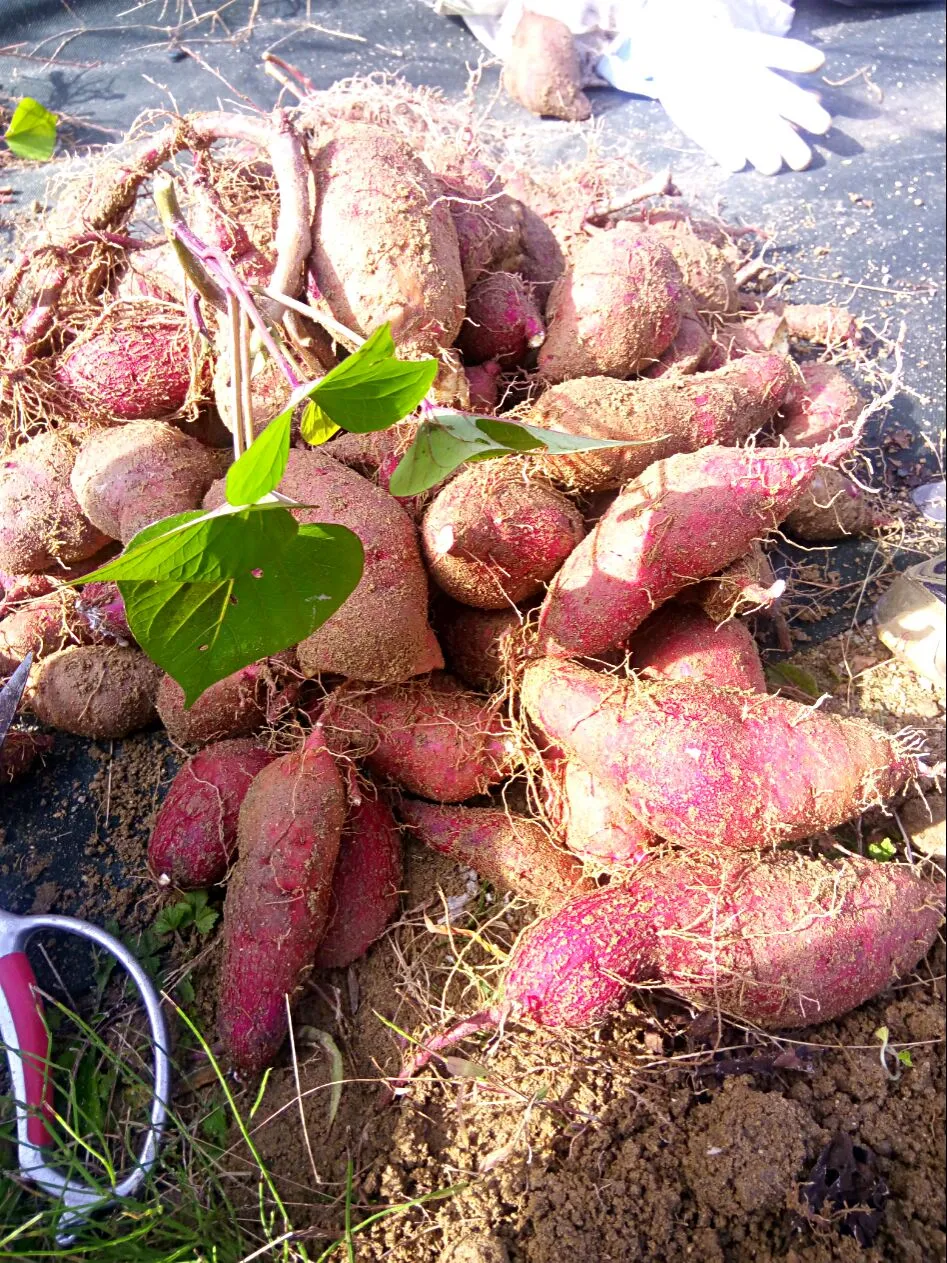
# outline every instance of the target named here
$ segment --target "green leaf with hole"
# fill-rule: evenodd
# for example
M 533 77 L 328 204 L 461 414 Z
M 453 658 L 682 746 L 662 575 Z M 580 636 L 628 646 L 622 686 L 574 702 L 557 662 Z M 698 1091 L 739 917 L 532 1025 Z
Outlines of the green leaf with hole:
M 434 419 L 422 422 L 412 443 L 392 475 L 388 490 L 395 496 L 412 496 L 429 489 L 465 462 L 490 459 L 511 453 L 544 450 L 555 453 L 574 452 L 630 445 L 622 441 L 579 436 L 491 418 L 481 418 L 464 413 L 445 410 L 434 413 Z
M 290 433 L 293 410 L 290 406 L 270 422 L 249 447 L 228 469 L 225 484 L 227 501 L 233 506 L 243 506 L 255 503 L 276 489 L 285 473 L 290 447 Z
M 419 361 L 397 360 L 389 325 L 385 324 L 368 338 L 365 343 L 316 383 L 302 388 L 297 396 L 309 398 L 330 422 L 351 432 L 362 433 L 386 429 L 410 414 L 427 394 L 437 373 L 438 361 L 432 358 Z
M 300 427 L 300 433 L 305 442 L 313 446 L 319 446 L 326 442 L 339 432 L 341 427 L 333 422 L 322 410 L 319 406 L 310 400 L 304 410 Z
M 18 102 L 4 137 L 12 153 L 18 157 L 35 161 L 46 161 L 50 159 L 55 149 L 57 137 L 57 117 L 34 99 L 27 97 Z
M 148 655 L 183 687 L 187 707 L 209 686 L 246 665 L 299 643 L 335 613 L 356 588 L 363 568 L 363 547 L 355 533 L 336 525 L 299 525 L 287 509 L 260 505 L 191 523 L 172 536 L 160 537 L 119 560 L 138 572 L 117 576 L 132 634 Z M 146 573 L 149 562 L 159 574 L 155 579 Z

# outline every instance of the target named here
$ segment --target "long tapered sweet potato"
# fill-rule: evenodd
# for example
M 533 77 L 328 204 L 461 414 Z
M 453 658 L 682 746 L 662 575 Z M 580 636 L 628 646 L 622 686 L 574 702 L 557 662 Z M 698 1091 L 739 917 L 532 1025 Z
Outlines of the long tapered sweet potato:
M 558 848 L 540 823 L 529 818 L 512 814 L 500 808 L 467 808 L 437 805 L 404 798 L 397 808 L 399 817 L 412 834 L 433 850 L 457 860 L 499 888 L 551 908 L 556 907 L 592 884 L 583 877 L 581 863 L 573 856 Z
M 400 831 L 387 803 L 379 798 L 363 797 L 360 803 L 351 805 L 341 837 L 339 855 L 333 875 L 329 917 L 324 935 L 314 958 L 315 968 L 343 968 L 362 956 L 381 935 L 397 908 L 402 876 L 402 844 Z
M 894 738 L 866 721 L 843 718 L 784 699 L 682 680 L 648 683 L 605 676 L 574 663 L 545 659 L 529 664 L 524 673 L 521 700 L 528 717 L 549 740 L 589 768 L 626 802 L 630 810 L 661 837 L 689 846 L 753 848 L 806 837 L 838 825 L 873 804 L 886 802 L 914 773 L 914 761 Z
M 630 441 L 631 446 L 541 457 L 541 467 L 558 481 L 584 494 L 621 487 L 656 461 L 680 452 L 694 451 L 709 444 L 735 444 L 771 420 L 799 378 L 791 360 L 779 355 L 747 356 L 712 372 L 622 383 L 606 377 L 586 377 L 562 383 L 545 392 L 522 418 L 526 423 L 579 435 Z
M 844 445 L 814 449 L 753 449 L 710 447 L 658 461 L 625 488 L 591 533 L 574 550 L 551 582 L 539 617 L 540 648 L 556 656 L 594 656 L 623 640 L 658 606 L 688 585 L 716 572 L 747 551 L 752 541 L 780 523 L 795 507 L 819 466 L 848 449 Z
M 680 328 L 683 289 L 679 269 L 667 249 L 658 241 L 639 232 L 634 225 L 624 223 L 595 235 L 576 251 L 572 265 L 553 287 L 546 308 L 547 334 L 538 356 L 539 371 L 550 383 L 591 375 L 627 378 L 655 360 L 671 345 Z
M 336 320 L 364 337 L 389 320 L 395 341 L 403 355 L 434 354 L 454 343 L 463 318 L 465 289 L 456 231 L 447 200 L 441 196 L 440 185 L 405 139 L 368 124 L 349 124 L 316 151 L 313 160 L 316 195 L 308 284 L 310 301 L 327 306 Z
M 345 792 L 336 764 L 315 733 L 302 750 L 274 760 L 257 775 L 241 805 L 238 829 L 238 857 L 228 885 L 223 914 L 223 941 L 217 1022 L 219 1034 L 234 1067 L 244 1073 L 258 1072 L 274 1060 L 288 1030 L 287 1000 L 312 962 L 328 922 L 333 875 L 345 816 Z
M 643 863 L 627 882 L 582 895 L 529 928 L 519 940 L 509 962 L 500 1003 L 425 1041 L 422 1053 L 403 1067 L 402 1080 L 469 1033 L 492 1029 L 513 1016 L 553 1029 L 597 1024 L 621 1008 L 634 984 L 661 982 L 689 1002 L 767 1029 L 798 1028 L 834 1019 L 870 999 L 917 965 L 934 941 L 943 918 L 944 888 L 903 865 L 882 864 L 856 857 L 829 861 L 782 853 L 766 860 L 731 857 L 724 862 L 674 855 Z
M 376 690 L 338 689 L 330 698 L 323 717 L 331 748 L 363 758 L 374 774 L 391 780 L 415 794 L 440 802 L 459 802 L 485 792 L 510 773 L 515 747 L 505 729 L 498 703 L 465 691 L 453 677 L 437 672 L 429 678 Z
M 517 463 L 501 460 L 475 464 L 448 483 L 426 510 L 421 531 L 422 545 L 429 573 L 441 589 L 460 602 L 480 608 L 502 609 L 537 594 L 584 536 L 582 518 L 577 509 L 542 477 L 526 477 Z
M 362 539 L 365 569 L 356 591 L 334 615 L 297 647 L 299 665 L 307 676 L 327 673 L 381 683 L 397 681 L 443 666 L 443 658 L 427 619 L 427 583 L 413 521 L 391 496 L 319 449 L 292 450 L 278 490 L 307 508 L 294 511 L 298 521 L 305 523 L 329 523 L 348 527 Z M 204 500 L 205 508 L 215 508 L 226 499 L 223 479 L 210 488 Z
M 745 625 L 733 618 L 718 625 L 699 606 L 673 602 L 664 606 L 647 620 L 632 637 L 628 647 L 633 668 L 652 678 L 673 680 L 686 679 L 761 693 L 767 692 L 762 663 L 755 641 Z
M 159 883 L 184 890 L 209 886 L 224 879 L 236 846 L 239 810 L 254 778 L 276 755 L 248 739 L 236 739 L 211 744 L 188 760 L 176 775 L 157 812 L 149 841 L 147 857 L 150 871 Z

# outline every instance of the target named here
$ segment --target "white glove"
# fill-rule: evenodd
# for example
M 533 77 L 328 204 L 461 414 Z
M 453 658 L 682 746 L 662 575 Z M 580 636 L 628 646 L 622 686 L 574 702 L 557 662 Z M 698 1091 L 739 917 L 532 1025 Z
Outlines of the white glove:
M 811 150 L 792 124 L 819 135 L 831 128 L 831 117 L 814 96 L 773 71 L 780 69 L 803 74 L 820 69 L 824 54 L 804 43 L 738 27 L 730 14 L 741 6 L 721 0 L 635 0 L 628 4 L 619 34 L 596 64 L 596 72 L 618 89 L 658 98 L 675 124 L 725 168 L 738 172 L 748 162 L 764 174 L 777 174 L 785 161 L 792 169 L 803 170 L 811 160 Z

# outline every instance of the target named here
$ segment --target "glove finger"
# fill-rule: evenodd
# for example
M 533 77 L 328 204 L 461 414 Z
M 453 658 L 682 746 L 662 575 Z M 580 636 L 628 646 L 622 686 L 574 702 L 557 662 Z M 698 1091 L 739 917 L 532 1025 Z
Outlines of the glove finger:
M 783 152 L 781 126 L 788 126 L 768 112 L 764 112 L 761 116 L 756 116 L 750 110 L 745 122 L 743 138 L 748 161 L 762 174 L 775 175 L 783 168 Z
M 766 72 L 765 94 L 765 100 L 779 115 L 807 131 L 814 134 L 824 134 L 832 127 L 832 117 L 820 103 L 814 94 L 772 72 Z
M 799 74 L 812 73 L 818 70 L 824 65 L 825 57 L 822 51 L 795 39 L 747 32 L 742 36 L 740 43 L 745 46 L 746 54 L 763 65 Z
M 697 103 L 682 98 L 671 92 L 662 92 L 661 103 L 668 115 L 681 131 L 703 149 L 722 167 L 733 172 L 742 170 L 746 164 L 746 149 L 739 134 L 734 131 L 729 117 L 715 112 L 708 102 Z
M 779 139 L 778 143 L 787 166 L 793 170 L 800 171 L 808 167 L 812 158 L 812 150 L 803 138 L 791 124 L 781 120 L 779 124 Z

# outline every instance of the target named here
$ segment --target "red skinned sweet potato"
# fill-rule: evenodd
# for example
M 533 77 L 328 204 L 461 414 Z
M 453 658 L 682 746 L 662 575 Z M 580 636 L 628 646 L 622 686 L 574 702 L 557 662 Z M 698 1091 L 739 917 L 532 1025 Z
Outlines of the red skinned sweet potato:
M 499 378 L 501 370 L 499 363 L 494 360 L 481 364 L 473 365 L 465 368 L 469 391 L 470 407 L 475 412 L 493 415 L 499 402 Z
M 567 848 L 582 859 L 601 867 L 628 868 L 642 861 L 659 839 L 631 813 L 620 796 L 611 791 L 600 778 L 582 764 L 564 759 L 544 759 L 544 772 L 553 818 L 557 820 L 562 840 Z
M 118 427 L 98 431 L 85 440 L 78 452 L 70 480 L 73 493 L 91 522 L 108 537 L 127 543 L 140 530 L 163 517 L 200 507 L 201 497 L 220 472 L 219 457 L 201 443 L 170 424 L 158 421 L 137 421 Z
M 520 937 L 508 965 L 501 1002 L 424 1043 L 424 1051 L 404 1067 L 402 1080 L 470 1033 L 493 1028 L 512 1017 L 554 1029 L 598 1024 L 621 1008 L 635 983 L 662 983 L 692 1003 L 767 1029 L 798 1028 L 833 1019 L 865 1002 L 915 967 L 933 944 L 943 917 L 943 885 L 923 879 L 910 868 L 853 857 L 833 862 L 784 853 L 764 860 L 733 856 L 722 862 L 671 855 L 642 864 L 628 881 L 580 896 L 532 926 Z
M 347 527 L 360 537 L 364 551 L 364 571 L 358 588 L 338 611 L 297 647 L 300 668 L 308 676 L 326 673 L 379 683 L 399 681 L 443 666 L 442 654 L 427 620 L 428 587 L 414 525 L 407 513 L 389 494 L 340 464 L 321 449 L 291 450 L 279 491 L 309 508 L 294 511 L 299 522 L 336 524 Z M 226 499 L 223 479 L 213 485 L 204 500 L 205 508 L 215 508 Z
M 181 745 L 205 743 L 252 734 L 277 715 L 294 694 L 295 686 L 291 678 L 292 654 L 282 654 L 244 667 L 212 685 L 200 695 L 190 708 L 185 709 L 183 688 L 169 676 L 163 677 L 158 688 L 156 703 L 158 714 L 173 741 Z
M 581 863 L 573 856 L 558 848 L 543 827 L 537 821 L 496 808 L 467 808 L 437 805 L 406 799 L 398 805 L 398 816 L 412 834 L 432 849 L 472 869 L 496 887 L 550 908 L 558 906 L 592 884 L 583 876 Z
M 522 637 L 524 616 L 517 609 L 483 610 L 445 601 L 438 618 L 439 637 L 451 670 L 461 679 L 475 689 L 490 692 L 503 686 L 504 679 L 504 662 Z
M 558 385 L 542 394 L 521 418 L 527 423 L 578 435 L 630 441 L 627 447 L 543 456 L 538 462 L 551 477 L 576 491 L 587 494 L 621 487 L 656 461 L 681 452 L 695 451 L 710 444 L 736 444 L 772 419 L 799 378 L 794 364 L 781 355 L 749 356 L 715 371 L 686 376 L 668 375 L 657 381 L 618 382 L 606 377 L 581 378 Z
M 521 702 L 530 719 L 548 740 L 590 769 L 615 793 L 621 794 L 630 810 L 659 836 L 690 847 L 765 847 L 814 835 L 846 821 L 873 804 L 884 803 L 914 775 L 914 761 L 894 738 L 866 721 L 842 718 L 783 699 L 683 680 L 647 682 L 638 679 L 622 680 L 596 673 L 576 663 L 545 659 L 530 664 L 524 673 Z
M 816 363 L 801 365 L 802 382 L 793 387 L 781 410 L 784 423 L 780 429 L 783 439 L 791 446 L 814 446 L 837 437 L 849 437 L 865 404 L 860 392 L 835 365 Z
M 506 733 L 498 704 L 464 690 L 451 676 L 437 672 L 429 678 L 371 691 L 341 688 L 330 697 L 325 713 L 326 736 L 335 750 L 362 758 L 374 774 L 391 780 L 412 793 L 439 802 L 460 802 L 487 791 L 510 773 L 515 745 Z
M 488 273 L 473 285 L 467 296 L 466 316 L 459 335 L 458 344 L 467 362 L 476 364 L 493 359 L 506 366 L 522 363 L 529 349 L 541 345 L 545 335 L 542 317 L 527 284 L 515 273 Z
M 428 572 L 441 589 L 458 601 L 478 608 L 501 609 L 538 594 L 585 534 L 580 512 L 542 477 L 529 477 L 518 461 L 500 460 L 474 464 L 448 483 L 426 510 L 421 531 L 422 545 Z
M 744 555 L 738 558 L 714 577 L 682 590 L 679 599 L 683 601 L 693 601 L 701 606 L 716 625 L 738 615 L 765 611 L 774 612 L 786 587 L 785 581 L 777 578 L 767 555 L 758 541 L 754 541 Z
M 107 541 L 107 537 L 84 514 L 69 483 L 76 452 L 69 442 L 56 432 L 48 432 L 31 439 L 0 460 L 0 569 L 13 574 L 40 572 L 56 566 L 69 565 L 95 555 Z
M 597 233 L 576 251 L 570 268 L 554 285 L 546 307 L 547 335 L 538 355 L 539 372 L 552 383 L 593 375 L 627 378 L 653 362 L 672 344 L 680 328 L 683 288 L 679 270 L 667 248 L 627 223 Z
M 341 838 L 339 854 L 333 875 L 329 917 L 325 933 L 314 957 L 315 968 L 343 968 L 361 957 L 382 934 L 398 907 L 402 874 L 402 844 L 400 831 L 387 803 L 379 798 L 363 797 L 360 803 L 351 805 Z
M 761 659 L 755 641 L 743 623 L 733 618 L 718 625 L 698 606 L 673 602 L 664 606 L 642 624 L 629 643 L 631 666 L 646 677 L 666 680 L 689 679 L 752 692 L 766 693 L 766 683 Z
M 591 107 L 582 89 L 582 79 L 578 53 L 571 31 L 565 23 L 551 17 L 527 11 L 521 17 L 513 34 L 511 49 L 502 74 L 503 86 L 513 99 L 533 114 L 571 121 L 581 121 L 590 118 Z
M 184 890 L 209 886 L 224 880 L 236 846 L 239 809 L 254 778 L 276 755 L 246 739 L 214 743 L 190 758 L 176 775 L 157 812 L 148 847 L 148 867 L 158 883 Z
M 648 228 L 669 250 L 679 267 L 683 281 L 692 295 L 697 309 L 700 313 L 729 314 L 740 310 L 740 297 L 735 275 L 725 251 L 719 246 L 698 233 L 686 219 L 654 221 Z
M 658 378 L 672 372 L 682 375 L 692 374 L 705 367 L 712 351 L 713 342 L 706 324 L 689 299 L 682 299 L 680 328 L 672 343 L 655 361 L 642 370 L 642 375 L 649 378 Z
M 53 740 L 50 736 L 21 729 L 10 729 L 0 747 L 0 785 L 9 783 L 16 780 L 30 770 L 39 756 L 52 748 Z
M 465 289 L 457 236 L 449 207 L 437 181 L 405 139 L 368 124 L 348 124 L 316 151 L 313 160 L 316 194 L 312 252 L 309 263 L 309 299 L 317 306 L 324 303 L 338 322 L 366 337 L 387 320 L 403 357 L 433 354 L 455 342 L 463 318 Z
M 33 653 L 35 662 L 72 644 L 91 639 L 91 634 L 77 615 L 75 594 L 70 590 L 64 589 L 39 598 L 19 607 L 0 622 L 0 679 L 10 675 L 28 653 Z
M 658 606 L 685 587 L 717 571 L 746 552 L 752 541 L 777 525 L 794 509 L 820 464 L 840 454 L 845 448 L 743 450 L 725 447 L 707 447 L 697 452 L 677 455 L 651 465 L 638 479 L 627 485 L 593 531 L 575 549 L 551 582 L 540 614 L 540 649 L 556 656 L 595 656 L 623 640 Z
M 315 733 L 301 750 L 274 760 L 256 776 L 239 809 L 238 857 L 228 884 L 223 914 L 223 938 L 217 1023 L 219 1033 L 234 1068 L 244 1073 L 256 1073 L 272 1063 L 288 1031 L 287 1001 L 312 963 L 327 924 L 331 899 L 332 882 L 345 816 L 345 792 L 333 759 Z

